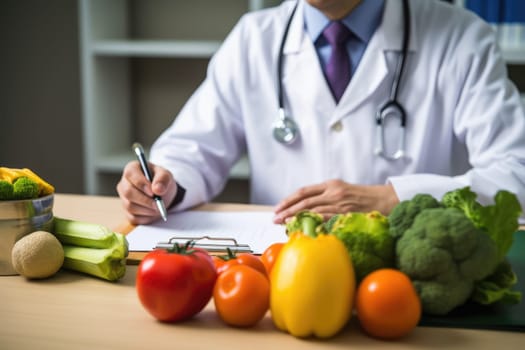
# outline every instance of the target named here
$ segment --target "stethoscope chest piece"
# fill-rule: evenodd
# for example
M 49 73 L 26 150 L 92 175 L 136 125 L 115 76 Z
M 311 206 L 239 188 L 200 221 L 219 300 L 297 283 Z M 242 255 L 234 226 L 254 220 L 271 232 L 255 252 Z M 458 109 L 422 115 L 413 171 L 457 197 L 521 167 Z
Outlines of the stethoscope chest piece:
M 377 113 L 376 118 L 376 145 L 374 153 L 388 160 L 397 160 L 403 158 L 405 155 L 405 138 L 406 116 L 404 109 L 397 101 L 391 100 L 384 105 Z M 391 120 L 392 123 L 396 118 L 399 122 L 399 126 L 400 130 L 397 149 L 393 152 L 389 152 L 386 150 L 385 131 L 384 133 L 387 121 Z
M 296 122 L 293 119 L 286 117 L 285 113 L 283 108 L 279 108 L 279 117 L 276 121 L 273 126 L 273 135 L 274 139 L 283 144 L 287 145 L 291 144 L 298 138 L 299 134 L 299 129 Z

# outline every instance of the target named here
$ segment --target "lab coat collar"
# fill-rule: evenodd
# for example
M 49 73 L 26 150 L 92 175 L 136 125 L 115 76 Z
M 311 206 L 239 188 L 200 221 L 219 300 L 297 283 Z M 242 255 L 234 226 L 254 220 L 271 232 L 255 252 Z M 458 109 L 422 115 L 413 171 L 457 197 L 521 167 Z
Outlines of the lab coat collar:
M 378 45 L 384 51 L 400 51 L 402 47 L 403 31 L 403 23 L 402 0 L 389 0 L 384 2 L 384 10 L 382 20 L 371 40 L 377 37 Z M 304 0 L 298 0 L 297 9 L 291 24 L 289 34 L 283 50 L 284 55 L 291 54 L 299 52 L 305 35 L 307 35 L 304 29 L 305 28 L 304 17 L 301 15 L 304 11 Z M 417 51 L 417 30 L 413 6 L 410 5 L 410 14 L 411 30 L 410 35 L 409 52 Z M 287 16 L 291 13 L 294 4 L 290 4 Z
M 332 125 L 336 123 L 341 119 L 349 116 L 353 116 L 355 111 L 361 104 L 370 99 L 389 74 L 389 70 L 394 71 L 395 65 L 387 65 L 386 53 L 390 51 L 402 52 L 403 39 L 403 19 L 402 0 L 387 0 L 385 6 L 382 21 L 371 39 L 356 71 L 342 97 L 337 110 L 330 121 Z M 411 10 L 410 18 L 411 22 L 411 27 L 409 47 L 409 52 L 415 51 L 416 47 L 414 12 Z M 377 54 L 382 51 L 384 54 Z M 378 105 L 378 109 L 382 106 Z

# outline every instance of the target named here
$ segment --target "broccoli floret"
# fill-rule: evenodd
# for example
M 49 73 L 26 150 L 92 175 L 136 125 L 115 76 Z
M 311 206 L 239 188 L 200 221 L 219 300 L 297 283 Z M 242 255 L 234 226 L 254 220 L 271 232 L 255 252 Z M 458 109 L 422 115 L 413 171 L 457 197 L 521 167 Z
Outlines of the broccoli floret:
M 13 199 L 31 199 L 39 197 L 39 187 L 37 183 L 33 180 L 27 177 L 19 177 L 14 181 L 13 186 Z
M 350 254 L 356 276 L 356 281 L 359 282 L 367 275 L 371 272 L 380 268 L 393 267 L 395 262 L 394 255 L 394 239 L 389 233 L 389 225 L 387 217 L 377 211 L 373 211 L 368 213 L 354 213 L 340 214 L 332 221 L 329 233 L 338 237 L 344 244 Z
M 472 294 L 476 282 L 485 278 L 491 274 L 499 263 L 497 246 L 489 236 L 475 227 L 471 221 L 459 210 L 455 208 L 430 208 L 422 211 L 416 216 L 413 223 L 398 240 L 396 246 L 396 264 L 398 268 L 409 276 L 413 282 L 421 299 L 424 312 L 428 314 L 443 315 L 466 302 Z
M 447 192 L 442 198 L 441 203 L 446 207 L 451 208 L 455 208 L 459 209 L 478 227 L 479 227 L 478 223 L 480 219 L 480 209 L 483 207 L 476 201 L 477 195 L 471 191 L 469 187 L 462 188 Z
M 439 208 L 441 205 L 437 199 L 428 194 L 417 194 L 412 199 L 403 201 L 394 207 L 388 217 L 390 225 L 390 234 L 396 239 L 402 236 L 405 231 L 412 226 L 412 224 L 417 215 L 423 210 L 429 208 Z
M 295 232 L 301 232 L 308 236 L 315 237 L 317 236 L 317 227 L 323 223 L 324 219 L 322 215 L 311 211 L 301 211 L 292 217 L 286 224 L 286 231 L 288 235 Z
M 13 199 L 13 185 L 8 181 L 4 180 L 0 180 L 0 200 L 9 200 Z

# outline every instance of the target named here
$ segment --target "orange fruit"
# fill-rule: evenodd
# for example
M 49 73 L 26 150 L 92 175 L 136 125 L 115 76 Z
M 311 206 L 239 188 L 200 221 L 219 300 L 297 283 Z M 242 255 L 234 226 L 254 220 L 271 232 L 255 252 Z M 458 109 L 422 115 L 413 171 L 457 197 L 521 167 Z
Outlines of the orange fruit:
M 418 295 L 409 277 L 401 271 L 393 269 L 380 269 L 371 273 L 364 278 L 358 287 L 356 295 L 356 307 L 357 317 L 361 325 L 365 332 L 374 337 L 385 339 L 393 339 L 402 337 L 410 333 L 417 325 L 421 317 L 422 311 L 421 303 Z

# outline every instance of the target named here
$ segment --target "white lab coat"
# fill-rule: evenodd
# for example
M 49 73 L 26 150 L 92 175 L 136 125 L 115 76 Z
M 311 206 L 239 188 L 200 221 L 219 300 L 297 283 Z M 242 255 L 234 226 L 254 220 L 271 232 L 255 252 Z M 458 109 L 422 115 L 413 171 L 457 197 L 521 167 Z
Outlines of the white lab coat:
M 466 11 L 438 1 L 410 0 L 411 37 L 409 55 L 398 98 L 407 112 L 406 159 L 391 161 L 374 155 L 376 140 L 375 113 L 388 98 L 402 42 L 403 14 L 400 0 L 386 0 L 382 22 L 370 41 L 359 65 L 339 104 L 334 102 L 322 72 L 313 44 L 304 29 L 302 2 L 293 20 L 284 50 L 284 106 L 300 127 L 301 138 L 291 146 L 282 145 L 272 138 L 272 125 L 278 117 L 277 82 L 277 55 L 285 24 L 294 2 L 286 2 L 275 8 L 247 14 L 238 23 L 210 62 L 206 79 L 189 100 L 172 125 L 161 135 L 152 148 L 151 160 L 169 169 L 179 183 L 187 189 L 186 197 L 177 208 L 181 210 L 211 199 L 222 190 L 231 167 L 244 153 L 248 153 L 251 169 L 251 198 L 254 203 L 273 205 L 299 188 L 337 178 L 354 184 L 377 184 L 392 183 L 400 200 L 408 199 L 417 193 L 429 193 L 438 198 L 451 189 L 470 185 L 484 203 L 490 202 L 496 191 L 503 188 L 516 193 L 525 209 L 525 112 L 516 88 L 506 77 L 506 66 L 489 25 Z M 400 134 L 398 120 L 387 123 L 385 134 L 389 145 L 396 144 Z

